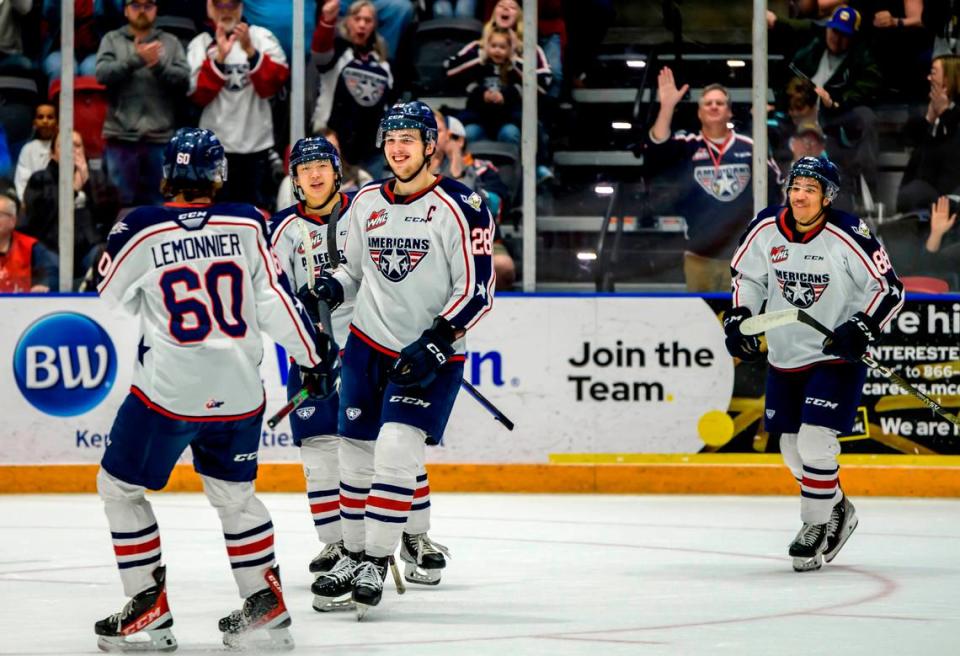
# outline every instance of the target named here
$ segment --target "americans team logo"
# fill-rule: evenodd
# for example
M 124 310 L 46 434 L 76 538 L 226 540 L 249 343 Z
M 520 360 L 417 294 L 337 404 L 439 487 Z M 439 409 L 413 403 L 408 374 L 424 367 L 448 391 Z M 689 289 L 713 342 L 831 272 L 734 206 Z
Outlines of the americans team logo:
M 707 166 L 699 166 L 694 169 L 694 177 L 703 190 L 721 202 L 731 202 L 738 198 L 741 193 L 749 187 L 751 175 L 750 165 L 744 164 L 725 164 L 719 167 Z
M 406 278 L 409 273 L 414 270 L 423 258 L 428 254 L 430 247 L 430 239 L 420 238 L 388 237 L 368 237 L 368 244 L 370 257 L 379 272 L 388 280 L 392 282 L 399 282 Z
M 783 296 L 789 303 L 799 308 L 805 309 L 810 307 L 818 301 L 830 283 L 829 273 L 815 273 L 775 270 L 777 282 Z

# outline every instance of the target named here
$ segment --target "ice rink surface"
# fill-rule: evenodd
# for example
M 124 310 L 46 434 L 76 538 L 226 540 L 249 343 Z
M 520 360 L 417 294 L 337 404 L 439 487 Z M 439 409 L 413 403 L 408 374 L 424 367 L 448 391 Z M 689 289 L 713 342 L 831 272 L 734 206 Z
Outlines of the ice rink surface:
M 303 494 L 264 494 L 276 526 L 278 556 L 298 654 L 433 656 L 437 655 L 804 654 L 938 655 L 960 654 L 960 500 L 855 498 L 861 525 L 832 565 L 812 573 L 794 574 L 785 548 L 799 527 L 797 498 L 752 497 L 435 494 L 432 538 L 452 548 L 453 557 L 438 588 L 409 585 L 407 594 L 399 598 L 388 578 L 383 602 L 360 624 L 352 613 L 320 614 L 312 610 L 307 564 L 319 549 Z M 0 654 L 98 654 L 92 623 L 121 608 L 124 601 L 100 500 L 94 495 L 0 496 Z M 216 514 L 202 495 L 157 494 L 152 497 L 161 530 L 178 655 L 222 652 L 216 620 L 239 604 Z

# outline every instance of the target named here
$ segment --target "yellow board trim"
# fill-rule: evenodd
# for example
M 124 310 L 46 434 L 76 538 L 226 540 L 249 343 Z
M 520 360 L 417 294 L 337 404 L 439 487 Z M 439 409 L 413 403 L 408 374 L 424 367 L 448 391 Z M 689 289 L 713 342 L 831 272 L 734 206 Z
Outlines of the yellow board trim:
M 605 454 L 606 458 L 621 457 L 630 459 L 623 462 L 582 462 L 587 455 L 598 460 L 602 454 L 580 454 L 581 462 L 532 464 L 428 464 L 431 489 L 437 492 L 562 493 L 782 495 L 797 495 L 797 484 L 776 454 L 724 454 L 661 455 Z M 960 497 L 960 456 L 861 456 L 842 456 L 841 480 L 845 491 L 852 496 Z M 28 465 L 24 466 L 0 466 L 0 493 L 92 493 L 96 491 L 97 465 Z M 257 489 L 262 492 L 304 492 L 303 468 L 299 463 L 260 464 Z M 200 492 L 202 483 L 190 465 L 177 465 L 164 492 Z M 574 454 L 557 454 L 554 459 L 572 458 Z

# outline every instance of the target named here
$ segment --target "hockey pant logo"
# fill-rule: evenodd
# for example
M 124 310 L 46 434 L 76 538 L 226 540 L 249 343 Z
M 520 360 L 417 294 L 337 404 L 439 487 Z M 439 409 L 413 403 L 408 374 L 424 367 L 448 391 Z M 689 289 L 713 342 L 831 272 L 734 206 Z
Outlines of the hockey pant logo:
M 349 420 L 356 420 L 361 414 L 361 409 L 354 407 L 348 407 L 345 412 L 346 415 Z
M 409 405 L 413 405 L 417 407 L 428 408 L 432 403 L 419 398 L 397 395 L 392 395 L 389 400 L 390 403 L 400 403 Z
M 301 407 L 296 410 L 296 414 L 298 418 L 302 420 L 306 420 L 310 418 L 315 412 L 316 408 L 311 406 L 309 407 Z
M 258 455 L 257 452 L 238 454 L 234 456 L 234 462 L 241 462 L 252 461 L 256 460 Z

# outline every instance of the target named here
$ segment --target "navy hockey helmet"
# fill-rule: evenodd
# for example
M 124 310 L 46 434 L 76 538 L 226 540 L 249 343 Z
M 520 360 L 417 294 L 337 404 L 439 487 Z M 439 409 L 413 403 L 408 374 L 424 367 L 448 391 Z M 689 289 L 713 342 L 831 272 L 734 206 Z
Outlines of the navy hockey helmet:
M 427 104 L 419 101 L 411 101 L 406 103 L 397 103 L 388 109 L 380 123 L 376 140 L 376 147 L 381 149 L 387 132 L 392 130 L 409 129 L 418 129 L 425 144 L 437 141 L 438 130 L 436 119 L 432 110 Z
M 798 160 L 792 165 L 787 180 L 786 187 L 788 191 L 797 177 L 815 178 L 820 183 L 825 198 L 830 201 L 835 199 L 840 188 L 840 174 L 837 166 L 825 157 L 806 156 Z
M 162 169 L 164 178 L 172 183 L 186 184 L 223 183 L 227 177 L 225 153 L 220 141 L 212 131 L 199 128 L 180 128 L 170 140 L 165 148 Z
M 298 165 L 313 161 L 324 160 L 330 161 L 335 173 L 335 186 L 338 191 L 342 180 L 342 166 L 340 154 L 331 142 L 322 136 L 300 138 L 291 149 L 289 164 L 289 174 L 293 183 L 294 193 L 298 200 L 303 201 L 304 199 L 302 190 L 296 180 L 296 171 Z

